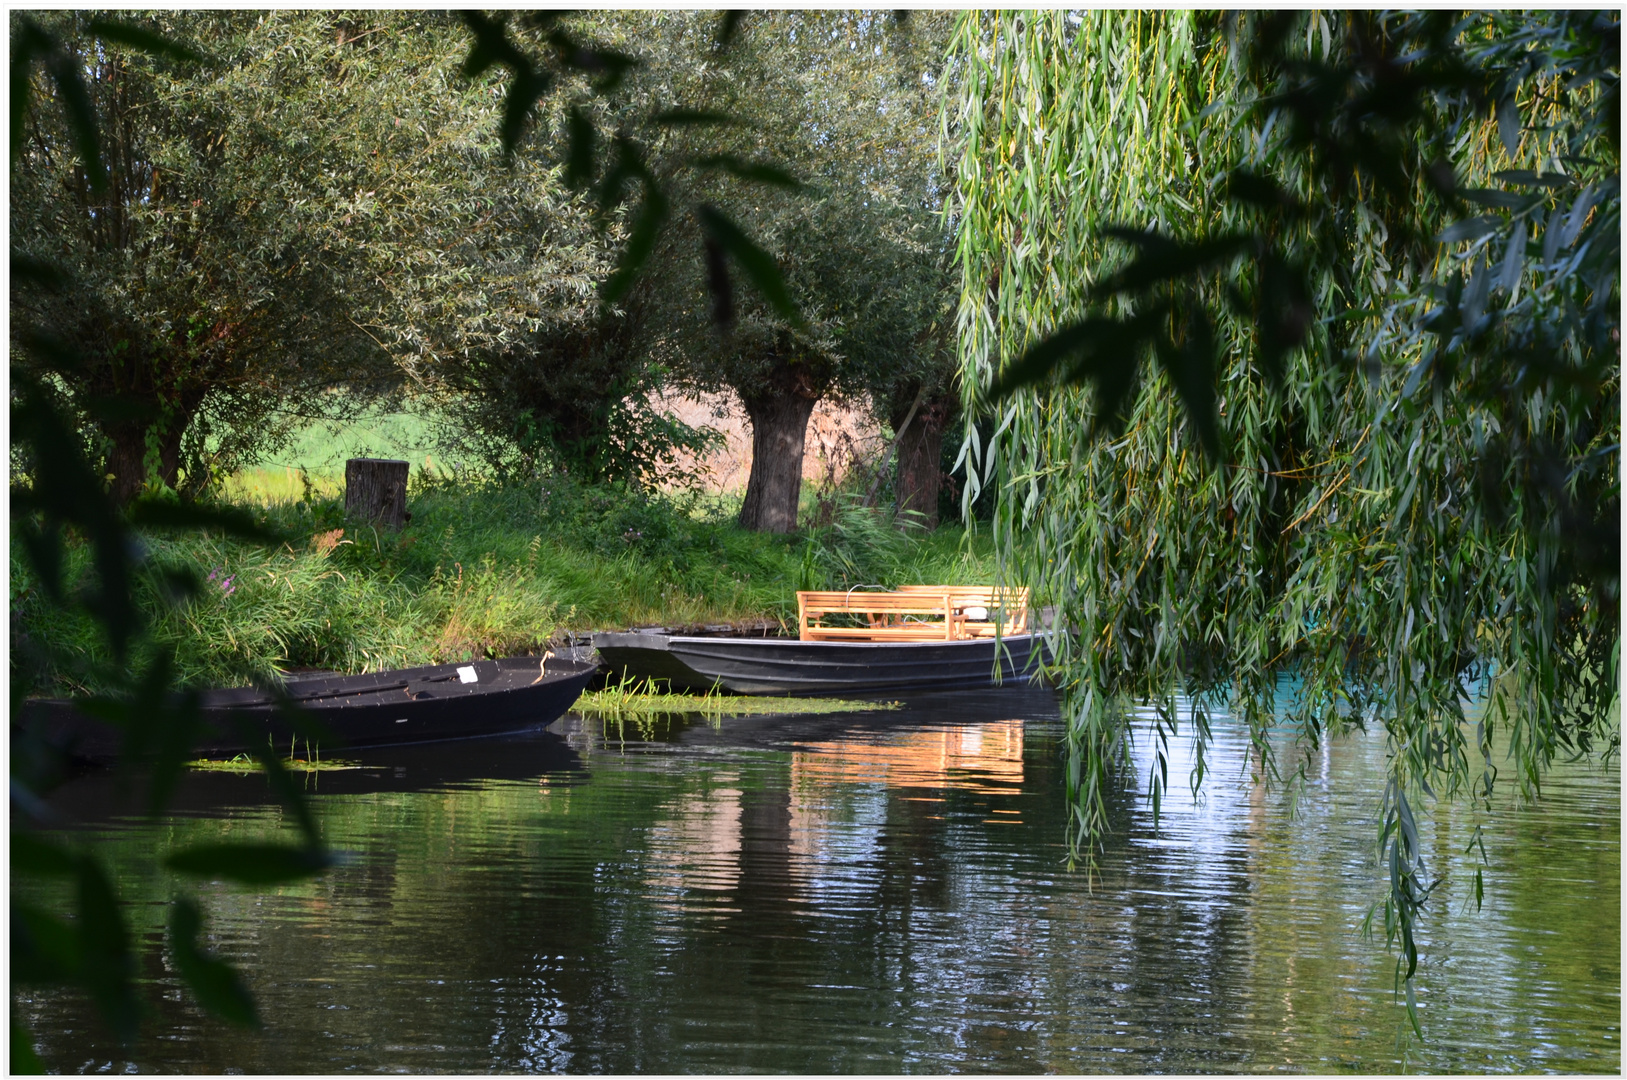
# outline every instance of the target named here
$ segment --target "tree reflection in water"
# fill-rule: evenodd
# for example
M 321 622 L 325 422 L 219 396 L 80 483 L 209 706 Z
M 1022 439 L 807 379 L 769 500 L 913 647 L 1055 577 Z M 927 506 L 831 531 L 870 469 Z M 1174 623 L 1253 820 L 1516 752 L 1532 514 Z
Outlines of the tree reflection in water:
M 105 834 L 110 860 L 151 903 L 142 908 L 155 1016 L 134 1053 L 144 1067 L 200 1072 L 370 1069 L 605 1072 L 1192 1071 L 1215 1070 L 1617 1071 L 1619 1012 L 1619 788 L 1615 771 L 1558 773 L 1543 804 L 1501 818 L 1484 912 L 1465 911 L 1470 818 L 1443 814 L 1426 842 L 1443 882 L 1432 909 L 1421 981 L 1428 1044 L 1409 1039 L 1389 988 L 1390 958 L 1356 932 L 1367 905 L 1380 895 L 1365 808 L 1383 768 L 1383 740 L 1344 739 L 1318 751 L 1295 813 L 1249 780 L 1245 736 L 1219 719 L 1204 802 L 1184 795 L 1185 743 L 1169 743 L 1170 793 L 1155 829 L 1144 795 L 1156 748 L 1144 724 L 1130 753 L 1130 781 L 1111 807 L 1114 835 L 1093 876 L 1066 870 L 1059 724 L 1048 694 L 1007 691 L 923 698 L 899 713 L 727 720 L 717 726 L 672 717 L 641 732 L 567 718 L 553 734 L 374 755 L 382 770 L 322 777 L 316 804 L 331 844 L 356 856 L 326 878 L 261 897 L 220 889 L 208 898 L 217 947 L 244 965 L 269 1025 L 249 1036 L 217 1027 L 169 996 L 174 981 L 155 946 L 169 893 L 163 879 L 141 879 L 156 848 L 282 828 L 254 778 L 190 777 L 186 813 L 155 825 L 126 819 Z M 87 1006 L 57 993 L 19 998 L 58 1069 L 123 1068 L 125 1056 L 95 1028 Z M 64 795 L 76 816 L 108 821 L 92 779 Z

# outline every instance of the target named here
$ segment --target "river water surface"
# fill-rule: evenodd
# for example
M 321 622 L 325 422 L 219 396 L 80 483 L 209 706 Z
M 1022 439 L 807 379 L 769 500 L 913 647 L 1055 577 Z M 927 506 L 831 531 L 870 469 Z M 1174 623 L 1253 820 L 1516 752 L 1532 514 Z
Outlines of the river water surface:
M 31 991 L 14 997 L 49 1068 L 65 1071 L 308 1072 L 384 1071 L 755 1072 L 1620 1072 L 1620 769 L 1596 764 L 1558 767 L 1535 805 L 1521 806 L 1504 790 L 1486 832 L 1485 903 L 1474 910 L 1471 811 L 1442 810 L 1428 829 L 1431 870 L 1442 876 L 1421 934 L 1418 997 L 1424 1040 L 1412 1035 L 1393 994 L 1394 956 L 1360 930 L 1384 884 L 1373 856 L 1384 741 L 1377 735 L 1335 741 L 1313 756 L 1295 807 L 1249 781 L 1244 735 L 1219 719 L 1202 803 L 1187 794 L 1180 743 L 1174 744 L 1161 819 L 1129 788 L 1113 810 L 1117 830 L 1093 875 L 1066 867 L 1060 721 L 1048 692 L 1005 690 L 920 697 L 894 712 L 615 724 L 571 716 L 528 736 L 358 754 L 368 768 L 309 777 L 323 833 L 350 861 L 316 881 L 259 893 L 207 882 L 201 889 L 212 946 L 244 971 L 266 1025 L 249 1033 L 203 1017 L 185 1001 L 160 944 L 174 880 L 154 870 L 155 856 L 187 843 L 266 836 L 290 828 L 258 777 L 192 774 L 172 815 L 156 823 L 116 816 L 106 778 L 75 780 L 56 803 L 86 821 L 136 906 L 151 1011 L 139 1042 L 122 1050 L 73 994 Z M 1133 751 L 1140 790 L 1154 759 L 1145 734 Z

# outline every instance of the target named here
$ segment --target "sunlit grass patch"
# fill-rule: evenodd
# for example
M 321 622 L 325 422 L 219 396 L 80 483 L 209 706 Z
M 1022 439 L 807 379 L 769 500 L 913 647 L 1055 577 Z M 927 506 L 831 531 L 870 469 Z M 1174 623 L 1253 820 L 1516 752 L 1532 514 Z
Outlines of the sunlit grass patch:
M 244 775 L 260 772 L 262 767 L 259 759 L 247 754 L 239 754 L 229 759 L 218 759 L 200 758 L 188 762 L 187 766 L 195 771 L 222 772 Z M 283 767 L 289 771 L 302 773 L 357 770 L 377 766 L 368 766 L 338 758 L 325 760 L 314 756 L 308 759 L 292 758 L 282 760 Z
M 660 680 L 632 684 L 626 681 L 602 690 L 583 693 L 572 709 L 582 714 L 611 719 L 674 714 L 698 714 L 710 718 L 726 716 L 822 714 L 899 709 L 901 702 L 819 698 L 757 697 L 730 695 L 714 691 L 703 695 L 669 692 Z

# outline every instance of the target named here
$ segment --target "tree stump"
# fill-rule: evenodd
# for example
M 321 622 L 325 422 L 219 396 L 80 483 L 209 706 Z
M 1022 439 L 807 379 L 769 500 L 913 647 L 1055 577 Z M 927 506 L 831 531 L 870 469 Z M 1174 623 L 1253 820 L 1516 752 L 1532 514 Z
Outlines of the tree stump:
M 346 460 L 345 510 L 348 517 L 372 522 L 397 531 L 407 521 L 406 498 L 409 463 L 403 460 L 359 458 Z

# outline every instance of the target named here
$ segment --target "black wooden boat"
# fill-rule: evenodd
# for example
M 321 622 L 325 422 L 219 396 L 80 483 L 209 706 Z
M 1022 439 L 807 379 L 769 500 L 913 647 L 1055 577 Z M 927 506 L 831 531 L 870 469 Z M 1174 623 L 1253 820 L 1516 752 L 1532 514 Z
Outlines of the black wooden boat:
M 519 657 L 355 675 L 333 675 L 287 679 L 283 687 L 307 717 L 338 741 L 319 746 L 322 751 L 495 735 L 549 724 L 569 709 L 594 675 L 598 665 L 579 659 Z M 201 697 L 201 726 L 194 752 L 206 756 L 234 754 L 257 746 L 304 747 L 320 742 L 296 727 L 271 694 L 255 688 L 206 691 Z M 122 732 L 58 699 L 26 702 L 24 720 L 27 731 L 73 756 L 94 762 L 116 758 L 123 745 Z
M 834 693 L 894 693 L 984 688 L 1004 684 L 1026 685 L 1034 676 L 1036 650 L 1043 648 L 1043 635 L 1031 633 L 952 641 L 809 641 L 796 639 L 690 636 L 638 631 L 623 633 L 595 633 L 592 643 L 610 669 L 610 678 L 663 680 L 676 690 L 705 692 L 717 687 L 736 693 L 762 695 L 810 695 Z

